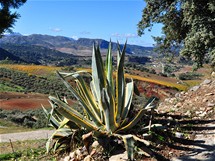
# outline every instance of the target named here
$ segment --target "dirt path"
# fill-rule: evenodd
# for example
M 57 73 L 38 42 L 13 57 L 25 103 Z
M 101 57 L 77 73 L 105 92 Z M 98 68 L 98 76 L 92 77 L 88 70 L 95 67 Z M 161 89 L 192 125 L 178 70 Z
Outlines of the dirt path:
M 188 146 L 187 151 L 185 154 L 180 157 L 176 158 L 172 158 L 171 161 L 215 161 L 215 122 L 213 123 L 207 124 L 202 128 L 206 129 L 200 132 L 200 131 L 195 134 L 193 142 L 190 142 L 191 145 Z
M 42 139 L 46 139 L 50 137 L 53 132 L 53 130 L 36 130 L 38 131 L 23 132 L 17 133 L 1 134 L 0 135 L 0 142 L 10 142 L 10 140 L 13 142 L 18 141 L 31 140 Z

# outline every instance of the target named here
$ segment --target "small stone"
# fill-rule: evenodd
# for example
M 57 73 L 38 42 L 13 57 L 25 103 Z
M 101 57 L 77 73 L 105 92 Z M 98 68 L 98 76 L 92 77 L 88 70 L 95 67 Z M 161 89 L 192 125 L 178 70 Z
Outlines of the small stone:
M 64 159 L 64 161 L 69 161 L 70 160 L 70 156 L 66 156 Z
M 203 117 L 207 115 L 207 112 L 204 112 L 198 116 Z
M 211 83 L 212 81 L 208 79 L 204 80 L 201 84 L 202 85 L 206 85 Z
M 210 76 L 215 78 L 215 72 L 212 72 L 211 74 L 212 75 Z
M 191 113 L 189 109 L 184 115 L 187 116 L 185 115 L 190 116 L 191 116 Z
M 201 111 L 196 111 L 195 113 L 198 115 L 204 113 Z
M 213 93 L 209 93 L 205 94 L 205 96 L 211 96 L 215 94 Z
M 198 98 L 200 97 L 196 96 L 195 101 L 196 102 L 200 99 Z
M 203 103 L 208 102 L 208 99 L 206 98 L 205 97 L 202 101 Z
M 171 120 L 172 120 L 174 119 L 170 116 L 166 119 Z
M 175 135 L 175 137 L 180 138 L 184 138 L 184 134 L 179 132 L 176 132 Z
M 215 103 L 208 102 L 207 106 L 210 107 L 214 107 L 215 105 Z
M 75 152 L 70 152 L 69 156 L 71 157 L 69 158 L 73 158 L 72 159 L 76 157 L 76 156 Z
M 178 101 L 177 100 L 176 98 L 173 98 L 169 99 L 169 101 L 170 104 L 174 104 Z
M 201 86 L 192 86 L 194 87 L 190 88 L 190 91 L 194 91 L 194 92 L 198 90 L 200 87 Z
M 93 146 L 91 147 L 97 149 L 99 145 L 99 142 L 98 141 L 94 141 L 91 146 Z
M 179 159 L 176 157 L 174 157 L 170 160 L 173 161 L 182 161 L 179 157 Z
M 177 98 L 181 97 L 181 94 L 180 93 L 176 93 L 175 96 Z
M 185 93 L 185 91 L 182 91 L 181 94 L 184 95 Z
M 170 98 L 166 98 L 165 97 L 164 102 L 168 102 Z
M 174 153 L 171 151 L 168 153 L 171 155 Z
M 78 149 L 74 152 L 78 155 L 81 155 L 81 151 Z
M 182 105 L 181 101 L 180 103 L 179 101 L 176 105 L 176 107 L 181 107 Z

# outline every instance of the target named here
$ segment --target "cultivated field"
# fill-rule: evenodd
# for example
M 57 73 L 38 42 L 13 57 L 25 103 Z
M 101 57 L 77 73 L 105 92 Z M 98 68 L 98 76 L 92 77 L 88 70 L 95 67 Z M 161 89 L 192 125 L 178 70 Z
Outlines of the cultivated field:
M 34 94 L 30 93 L 26 94 L 20 93 L 1 92 L 0 95 L 0 108 L 3 109 L 8 110 L 12 110 L 16 109 L 23 110 L 37 109 L 42 107 L 41 104 L 46 107 L 49 107 L 50 105 L 48 101 L 48 95 L 38 94 Z

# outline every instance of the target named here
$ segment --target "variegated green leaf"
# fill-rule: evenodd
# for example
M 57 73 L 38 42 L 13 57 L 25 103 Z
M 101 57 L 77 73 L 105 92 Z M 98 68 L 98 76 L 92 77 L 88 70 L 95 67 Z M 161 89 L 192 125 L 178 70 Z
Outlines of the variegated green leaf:
M 122 120 L 126 118 L 130 110 L 131 105 L 133 96 L 133 92 L 134 86 L 133 80 L 130 81 L 132 82 L 127 83 L 125 93 L 125 98 L 124 103 L 125 101 L 125 106 L 122 113 L 121 118 Z
M 110 125 L 111 127 L 110 122 L 110 107 L 109 100 L 110 102 L 109 97 L 107 93 L 107 91 L 104 87 L 101 94 L 102 100 L 102 104 L 104 115 L 105 122 L 105 126 L 107 131 L 110 132 L 111 130 Z
M 114 96 L 115 95 L 114 93 L 115 85 L 114 87 L 113 74 L 113 69 L 112 60 L 113 62 L 112 52 L 111 41 L 110 41 L 107 54 L 106 59 L 106 71 L 107 79 L 108 83 L 111 88 L 111 92 Z
M 100 101 L 101 99 L 101 94 L 102 88 L 106 87 L 105 86 L 105 80 L 106 80 L 105 76 L 103 63 L 101 55 L 99 51 L 99 47 L 97 50 L 94 43 L 93 49 L 92 60 L 92 75 L 93 87 L 95 88 L 96 94 L 97 99 L 96 100 Z
M 87 119 L 81 114 L 77 111 L 73 109 L 65 103 L 55 98 L 50 96 L 49 98 L 55 102 L 55 103 L 59 106 L 55 109 L 65 117 L 74 122 L 81 125 L 82 126 L 88 129 L 89 130 L 98 130 L 98 128 L 95 123 Z
M 78 86 L 80 86 L 80 90 L 82 91 L 84 99 L 86 100 L 85 104 L 90 106 L 89 107 L 86 111 L 87 111 L 88 114 L 89 112 L 89 116 L 93 116 L 92 115 L 97 118 L 97 121 L 98 119 L 101 124 L 102 121 L 100 120 L 99 113 L 100 115 L 99 111 L 99 107 L 98 109 L 96 101 L 93 96 L 94 95 L 90 92 L 89 88 L 81 77 L 79 77 L 81 76 L 77 77 L 78 82 Z M 87 110 L 89 109 L 90 111 Z
M 154 101 L 155 101 L 155 97 L 151 102 L 146 104 L 143 109 L 139 111 L 137 115 L 125 126 L 118 129 L 116 132 L 125 131 L 129 129 L 130 129 L 136 125 L 143 116 L 146 110 L 152 106 Z
M 61 79 L 68 89 L 69 90 L 70 90 L 79 102 L 89 115 L 91 119 L 95 122 L 97 126 L 101 126 L 102 122 L 101 124 L 101 120 L 100 120 L 98 115 L 96 114 L 98 113 L 93 113 L 94 111 L 90 109 L 87 103 L 86 104 L 86 100 L 85 96 L 84 98 L 81 96 L 80 95 L 66 80 L 65 81 L 63 77 L 59 72 L 58 75 Z M 80 85 L 79 87 L 81 88 Z
M 116 111 L 117 109 L 117 122 L 121 122 L 121 117 L 122 111 L 124 107 L 125 91 L 125 84 L 124 67 L 125 50 L 126 43 L 122 52 L 122 53 L 119 51 L 120 54 L 119 55 L 120 60 L 117 61 L 119 62 L 117 67 L 116 84 L 116 95 L 117 107 Z
M 52 126 L 56 129 L 59 129 L 57 128 L 61 125 L 60 124 L 53 116 L 52 113 L 47 111 L 44 107 L 43 105 L 42 107 L 47 118 L 48 122 L 50 122 Z
M 123 137 L 124 144 L 127 152 L 128 158 L 129 160 L 133 161 L 134 159 L 134 143 L 135 143 L 134 139 L 132 135 L 126 135 L 121 137 Z
M 112 132 L 118 127 L 115 120 L 114 104 L 112 96 L 105 87 L 104 89 L 103 87 L 102 96 L 102 104 L 104 108 L 105 124 L 106 128 L 108 132 Z

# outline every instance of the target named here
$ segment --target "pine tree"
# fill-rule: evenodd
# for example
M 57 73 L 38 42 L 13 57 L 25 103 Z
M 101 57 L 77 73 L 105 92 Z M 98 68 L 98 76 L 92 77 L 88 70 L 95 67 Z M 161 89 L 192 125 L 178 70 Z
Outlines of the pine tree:
M 20 16 L 17 12 L 11 12 L 11 9 L 17 9 L 27 1 L 28 0 L 0 0 L 0 37 L 6 32 L 11 32 L 11 29 L 16 21 Z

